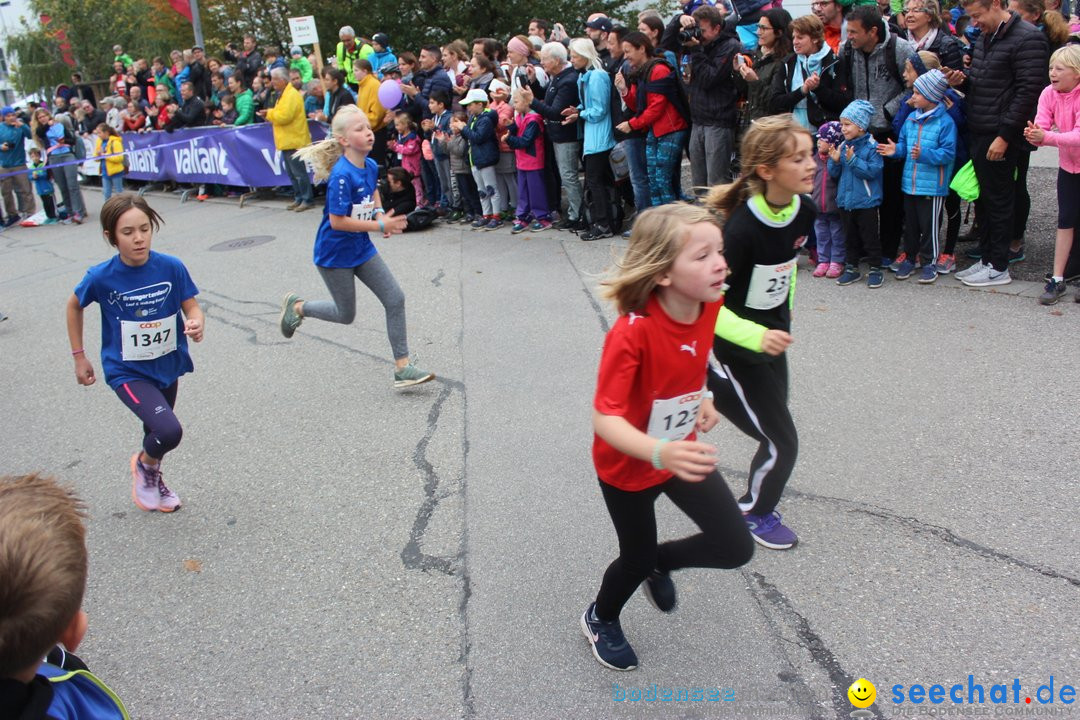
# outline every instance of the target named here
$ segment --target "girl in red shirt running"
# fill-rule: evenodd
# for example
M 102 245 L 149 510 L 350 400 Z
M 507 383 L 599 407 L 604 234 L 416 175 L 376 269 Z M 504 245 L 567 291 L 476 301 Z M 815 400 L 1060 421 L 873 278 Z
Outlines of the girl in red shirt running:
M 584 612 L 580 624 L 599 663 L 616 670 L 633 670 L 639 663 L 618 622 L 621 609 L 643 580 L 647 598 L 660 610 L 670 613 L 677 605 L 671 571 L 692 567 L 737 568 L 750 560 L 754 546 L 734 498 L 716 468 L 715 447 L 696 441 L 696 432 L 708 432 L 720 419 L 704 386 L 707 362 L 716 320 L 723 301 L 727 272 L 721 232 L 715 215 L 703 208 L 677 203 L 647 210 L 635 222 L 628 249 L 605 284 L 604 295 L 617 304 L 620 316 L 606 337 L 594 403 L 594 462 L 605 502 L 619 538 L 620 555 L 607 569 L 595 601 Z M 700 534 L 658 545 L 654 502 L 663 493 L 701 528 Z

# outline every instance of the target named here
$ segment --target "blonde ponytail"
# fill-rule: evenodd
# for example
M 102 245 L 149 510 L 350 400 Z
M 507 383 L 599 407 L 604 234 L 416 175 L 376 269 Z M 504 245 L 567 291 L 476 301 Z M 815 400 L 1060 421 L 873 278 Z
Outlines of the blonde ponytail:
M 355 105 L 345 105 L 338 109 L 332 120 L 330 132 L 324 139 L 313 143 L 297 150 L 294 155 L 312 167 L 314 180 L 317 183 L 329 177 L 331 171 L 344 152 L 344 147 L 341 140 L 357 113 L 367 121 L 366 115 Z

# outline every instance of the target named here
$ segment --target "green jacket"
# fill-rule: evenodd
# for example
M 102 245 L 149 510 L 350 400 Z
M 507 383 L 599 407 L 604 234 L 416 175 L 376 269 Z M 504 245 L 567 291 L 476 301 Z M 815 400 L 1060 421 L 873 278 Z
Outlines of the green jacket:
M 306 84 L 311 81 L 313 77 L 313 71 L 309 60 L 303 57 L 295 57 L 290 60 L 289 65 L 290 69 L 296 69 L 300 71 L 302 82 Z
M 345 47 L 343 42 L 338 42 L 336 50 L 336 54 L 338 62 L 338 69 L 345 73 L 347 82 L 351 85 L 357 84 L 353 71 L 353 62 L 357 59 L 361 58 L 366 59 L 374 53 L 372 46 L 366 43 L 362 45 L 356 42 L 353 46 L 357 49 L 351 53 L 346 52 Z
M 250 88 L 246 89 L 235 97 L 235 108 L 237 112 L 237 118 L 234 124 L 236 126 L 242 126 L 254 123 L 254 109 L 253 94 Z

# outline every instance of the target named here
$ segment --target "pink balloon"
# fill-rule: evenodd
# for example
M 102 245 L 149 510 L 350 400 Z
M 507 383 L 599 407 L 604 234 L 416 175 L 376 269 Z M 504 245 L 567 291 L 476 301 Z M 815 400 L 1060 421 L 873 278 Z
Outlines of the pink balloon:
M 397 80 L 391 79 L 386 79 L 381 84 L 377 94 L 378 99 L 380 103 L 384 108 L 391 109 L 395 108 L 402 99 L 403 93 Z

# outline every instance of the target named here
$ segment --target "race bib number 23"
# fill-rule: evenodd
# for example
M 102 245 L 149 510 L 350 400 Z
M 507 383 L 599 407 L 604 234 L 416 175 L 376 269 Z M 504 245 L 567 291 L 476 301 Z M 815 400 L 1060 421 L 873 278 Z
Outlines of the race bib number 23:
M 796 259 L 788 262 L 774 265 L 755 265 L 752 272 L 745 303 L 746 307 L 758 310 L 769 310 L 779 306 L 788 299 L 792 277 L 796 271 Z

